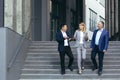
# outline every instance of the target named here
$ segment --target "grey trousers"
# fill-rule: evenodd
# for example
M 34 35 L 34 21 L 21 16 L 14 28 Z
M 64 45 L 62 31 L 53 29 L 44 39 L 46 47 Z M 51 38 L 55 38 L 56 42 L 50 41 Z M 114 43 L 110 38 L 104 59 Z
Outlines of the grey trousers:
M 77 57 L 78 69 L 80 70 L 83 65 L 84 67 L 84 61 L 86 58 L 86 50 L 83 45 L 84 44 L 80 44 L 78 48 L 77 46 Z

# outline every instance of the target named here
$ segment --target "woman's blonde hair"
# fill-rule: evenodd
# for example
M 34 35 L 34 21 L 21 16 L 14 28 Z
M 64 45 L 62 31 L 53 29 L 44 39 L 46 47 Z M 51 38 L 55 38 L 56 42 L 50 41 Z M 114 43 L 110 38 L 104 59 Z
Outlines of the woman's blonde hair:
M 86 26 L 84 22 L 82 22 L 78 25 L 80 26 L 84 26 L 84 29 L 81 31 L 85 32 L 86 30 Z M 80 29 L 79 28 L 79 30 L 80 30 Z

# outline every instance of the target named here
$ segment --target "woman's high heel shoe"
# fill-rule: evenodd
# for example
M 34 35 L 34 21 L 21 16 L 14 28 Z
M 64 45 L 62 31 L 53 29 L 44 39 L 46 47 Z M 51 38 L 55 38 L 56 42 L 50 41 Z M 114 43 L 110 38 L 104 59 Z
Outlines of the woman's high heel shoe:
M 78 72 L 80 74 L 82 74 L 82 70 L 80 68 Z
M 80 68 L 83 70 L 86 68 L 82 67 Z

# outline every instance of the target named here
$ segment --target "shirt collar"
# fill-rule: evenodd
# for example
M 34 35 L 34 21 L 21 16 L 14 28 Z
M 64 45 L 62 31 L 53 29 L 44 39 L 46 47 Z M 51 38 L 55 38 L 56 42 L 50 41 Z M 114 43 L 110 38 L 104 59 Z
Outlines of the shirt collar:
M 64 33 L 62 30 L 60 31 L 63 33 Z
M 67 33 L 65 32 L 61 30 L 62 33 Z
M 105 29 L 103 28 L 97 31 L 101 31 L 101 32 Z

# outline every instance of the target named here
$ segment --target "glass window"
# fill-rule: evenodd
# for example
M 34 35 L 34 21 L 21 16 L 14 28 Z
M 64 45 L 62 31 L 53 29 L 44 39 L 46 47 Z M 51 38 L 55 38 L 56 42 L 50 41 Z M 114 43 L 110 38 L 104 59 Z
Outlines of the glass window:
M 105 24 L 105 20 L 101 15 L 100 17 L 100 21 L 103 21 Z
M 100 4 L 104 7 L 105 7 L 105 0 L 100 0 Z
M 97 19 L 97 13 L 90 9 L 89 8 L 90 14 L 90 18 L 89 20 L 90 22 L 89 21 L 90 31 L 94 31 L 96 29 Z

